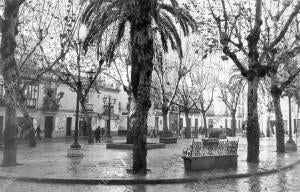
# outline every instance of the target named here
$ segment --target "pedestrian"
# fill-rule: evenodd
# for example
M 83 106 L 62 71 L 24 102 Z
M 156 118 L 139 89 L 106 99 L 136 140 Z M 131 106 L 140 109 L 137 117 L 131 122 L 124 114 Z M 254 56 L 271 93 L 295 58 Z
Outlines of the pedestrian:
M 202 130 L 202 126 L 200 126 L 199 129 L 199 134 L 202 135 L 203 135 Z
M 35 147 L 36 145 L 36 140 L 31 138 L 34 138 L 35 134 L 35 131 L 33 127 L 32 127 L 29 132 L 29 146 L 31 147 Z
M 184 138 L 184 130 L 183 126 L 180 130 L 180 134 L 182 139 Z
M 154 134 L 154 130 L 151 126 L 150 128 L 150 137 L 153 138 Z
M 96 144 L 97 142 L 100 143 L 100 138 L 101 134 L 100 136 L 101 132 L 100 127 L 99 125 L 96 129 L 94 134 L 95 136 Z
M 105 130 L 104 128 L 101 128 L 100 137 L 103 138 L 104 138 Z
M 20 125 L 17 125 L 18 131 L 18 137 L 17 135 L 18 139 L 22 140 L 21 139 L 21 132 L 22 130 Z
M 153 134 L 156 139 L 157 136 L 157 129 L 154 128 Z
M 36 129 L 35 131 L 36 135 L 36 139 L 42 140 L 41 139 L 41 135 L 40 137 L 41 131 L 40 124 L 39 124 Z
M 242 127 L 242 135 L 245 134 L 245 124 L 243 124 Z

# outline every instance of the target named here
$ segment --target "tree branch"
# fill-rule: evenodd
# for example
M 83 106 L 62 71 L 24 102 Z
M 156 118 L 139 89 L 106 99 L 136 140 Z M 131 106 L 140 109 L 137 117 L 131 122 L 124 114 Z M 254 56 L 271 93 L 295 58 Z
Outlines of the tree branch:
M 300 68 L 298 68 L 296 72 L 294 74 L 290 75 L 288 79 L 286 81 L 281 84 L 280 89 L 283 90 L 297 77 L 300 71 Z
M 274 40 L 268 47 L 267 49 L 269 50 L 275 47 L 281 40 L 283 38 L 289 27 L 289 26 L 295 17 L 298 13 L 300 9 L 300 2 L 299 0 L 293 11 L 289 17 L 283 28 L 280 32 L 278 36 Z
M 239 60 L 236 55 L 236 54 L 230 51 L 228 46 L 224 46 L 223 49 L 223 53 L 230 57 L 239 69 L 244 77 L 247 77 L 248 70 L 246 68 Z

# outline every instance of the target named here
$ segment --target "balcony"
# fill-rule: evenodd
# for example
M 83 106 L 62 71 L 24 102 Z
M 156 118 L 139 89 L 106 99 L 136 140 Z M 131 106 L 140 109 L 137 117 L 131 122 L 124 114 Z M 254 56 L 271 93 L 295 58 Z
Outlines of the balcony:
M 93 112 L 93 104 L 85 104 L 85 108 L 87 112 Z M 83 112 L 83 109 L 82 110 Z
M 36 108 L 37 100 L 38 99 L 32 98 L 26 98 L 26 104 L 27 108 L 31 109 L 35 109 Z
M 43 111 L 58 111 L 59 109 L 59 105 L 57 101 L 56 102 L 56 98 L 48 98 L 44 97 L 44 100 L 42 108 Z
M 103 115 L 109 115 L 109 110 L 107 104 L 106 106 L 105 104 L 104 109 Z M 113 115 L 114 113 L 114 106 L 111 106 L 110 113 L 110 115 Z
M 57 100 L 55 96 L 53 96 L 45 95 L 43 99 L 43 103 L 42 110 L 45 111 L 58 111 L 59 109 L 59 100 Z

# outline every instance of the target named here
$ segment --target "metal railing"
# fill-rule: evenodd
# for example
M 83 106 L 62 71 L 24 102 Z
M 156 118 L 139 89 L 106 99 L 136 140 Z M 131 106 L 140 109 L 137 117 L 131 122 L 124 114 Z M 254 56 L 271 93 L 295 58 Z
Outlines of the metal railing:
M 195 157 L 214 156 L 234 155 L 237 155 L 238 144 L 238 140 L 234 141 L 227 141 L 229 140 L 224 141 L 220 141 L 216 142 L 215 140 L 212 142 L 193 142 L 190 148 L 187 148 L 183 149 L 183 156 L 186 157 Z

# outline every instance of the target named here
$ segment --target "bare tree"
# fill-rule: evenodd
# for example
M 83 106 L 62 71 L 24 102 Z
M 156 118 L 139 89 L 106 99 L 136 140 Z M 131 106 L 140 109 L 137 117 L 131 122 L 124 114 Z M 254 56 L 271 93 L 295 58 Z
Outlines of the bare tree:
M 237 135 L 236 134 L 236 117 L 237 107 L 239 103 L 241 95 L 241 94 L 243 91 L 245 85 L 243 81 L 236 81 L 235 84 L 231 84 L 233 83 L 229 81 L 225 83 L 221 83 L 220 86 L 221 95 L 219 96 L 222 101 L 223 101 L 230 113 L 232 119 L 231 128 L 233 132 L 233 136 Z
M 195 53 L 195 51 L 192 47 L 188 46 L 190 42 L 187 38 L 186 47 L 184 53 L 183 58 L 170 59 L 175 56 L 171 54 L 164 56 L 160 50 L 157 45 L 156 54 L 156 62 L 154 66 L 155 75 L 153 80 L 156 88 L 157 89 L 156 93 L 157 93 L 156 97 L 158 102 L 162 104 L 162 108 L 161 108 L 163 116 L 163 137 L 167 137 L 172 134 L 169 133 L 168 120 L 167 116 L 175 98 L 178 90 L 179 85 L 181 81 L 194 67 L 200 59 L 200 54 Z
M 207 123 L 206 116 L 213 103 L 214 97 L 215 88 L 217 84 L 217 81 L 214 73 L 216 69 L 212 68 L 208 65 L 204 65 L 203 61 L 199 68 L 198 69 L 193 71 L 195 72 L 191 74 L 191 80 L 192 80 L 199 95 L 196 101 L 194 101 L 196 105 L 197 108 L 201 111 L 204 123 L 204 128 L 206 138 L 208 136 Z
M 239 69 L 241 73 L 248 80 L 248 112 L 247 131 L 248 151 L 247 162 L 259 162 L 259 129 L 257 104 L 258 96 L 257 92 L 260 79 L 264 77 L 273 70 L 273 65 L 267 62 L 270 57 L 275 57 L 275 61 L 280 63 L 288 58 L 295 56 L 300 50 L 296 42 L 298 38 L 296 38 L 288 43 L 287 49 L 278 49 L 278 45 L 282 42 L 287 31 L 291 30 L 290 25 L 292 25 L 300 9 L 300 1 L 284 1 L 282 4 L 271 1 L 264 2 L 261 0 L 256 0 L 255 2 L 243 1 L 230 1 L 220 0 L 213 4 L 210 0 L 208 5 L 216 27 L 215 29 L 219 34 L 219 38 L 223 53 L 233 61 Z M 247 63 L 242 63 L 241 58 L 247 58 Z M 277 12 L 271 11 L 276 9 Z
M 270 92 L 272 97 L 275 110 L 276 125 L 276 134 L 277 152 L 285 152 L 284 139 L 285 132 L 284 131 L 284 125 L 283 121 L 281 108 L 280 103 L 281 98 L 284 94 L 291 98 L 292 94 L 292 93 L 289 88 L 292 84 L 295 78 L 299 75 L 300 69 L 297 65 L 297 60 L 293 59 L 290 59 L 283 63 L 275 65 L 274 68 L 270 74 Z
M 190 138 L 191 136 L 191 127 L 189 119 L 189 114 L 192 110 L 196 108 L 196 103 L 199 101 L 200 97 L 198 93 L 195 85 L 193 84 L 188 76 L 185 76 L 181 82 L 180 82 L 176 96 L 176 99 L 174 100 L 174 104 L 178 106 L 180 111 L 183 111 L 185 118 L 186 126 L 185 133 L 185 137 Z
M 57 10 L 59 6 L 59 1 L 53 1 L 49 2 L 46 0 L 35 2 L 25 2 L 21 8 L 20 22 L 19 27 L 19 34 L 17 37 L 16 58 L 17 64 L 16 73 L 17 79 L 15 89 L 18 107 L 21 111 L 24 117 L 23 125 L 21 131 L 23 139 L 29 137 L 29 146 L 35 146 L 35 134 L 28 134 L 33 132 L 33 123 L 30 116 L 27 104 L 32 94 L 28 91 L 30 86 L 35 85 L 40 81 L 44 74 L 48 72 L 55 65 L 64 58 L 68 51 L 69 42 L 68 38 L 61 44 L 66 48 L 54 56 L 49 63 L 43 62 L 43 57 L 39 49 L 39 47 L 52 42 L 55 37 L 65 34 L 67 36 L 73 35 L 70 28 L 70 32 L 62 31 L 58 34 L 55 31 L 53 27 L 58 25 L 57 19 L 59 15 Z M 67 23 L 63 23 L 60 25 L 64 25 Z
M 49 33 L 49 28 L 52 23 L 54 16 L 52 11 L 57 2 L 37 1 L 39 2 L 12 0 L 10 1 L 5 1 L 4 8 L 4 17 L 0 19 L 0 25 L 2 33 L 1 46 L 1 75 L 3 75 L 5 92 L 6 116 L 4 135 L 4 152 L 2 165 L 7 166 L 16 165 L 17 143 L 17 133 L 16 108 L 20 108 L 25 118 L 25 125 L 28 129 L 33 128 L 25 103 L 26 99 L 25 92 L 29 85 L 37 81 L 43 74 L 49 66 L 45 67 L 37 65 L 38 59 L 37 49 L 47 37 Z M 65 55 L 61 53 L 52 63 L 53 65 Z M 39 70 L 31 71 L 30 75 L 28 74 L 29 68 L 33 68 L 39 66 Z M 35 139 L 31 137 L 31 142 Z M 37 35 L 32 37 L 31 36 L 32 34 Z M 32 135 L 34 138 L 34 131 Z M 30 32 L 34 33 L 29 35 Z

